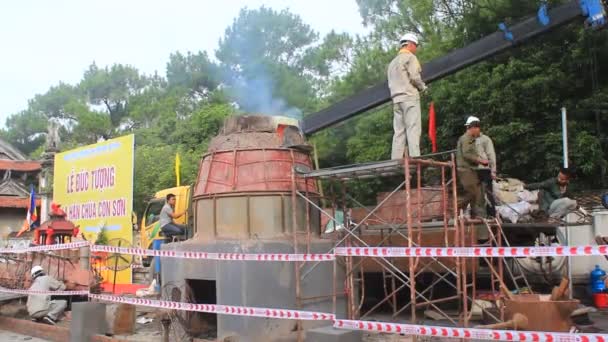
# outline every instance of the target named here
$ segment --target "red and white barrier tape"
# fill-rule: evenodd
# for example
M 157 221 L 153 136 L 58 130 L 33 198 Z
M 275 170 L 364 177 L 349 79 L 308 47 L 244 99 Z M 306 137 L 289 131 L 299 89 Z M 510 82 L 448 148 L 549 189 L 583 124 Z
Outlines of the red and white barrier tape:
M 334 321 L 334 327 L 340 329 L 357 330 L 373 332 L 423 336 L 446 338 L 475 339 L 499 341 L 541 342 L 608 342 L 608 334 L 578 334 L 550 332 L 517 331 L 465 328 L 445 327 L 405 324 L 387 323 L 363 321 L 343 320 L 338 319 Z
M 528 257 L 551 256 L 608 256 L 608 245 L 600 245 L 536 247 L 401 247 L 338 247 L 334 249 L 334 253 L 318 254 L 304 254 L 270 253 L 261 254 L 245 253 L 218 253 L 164 250 L 157 250 L 99 245 L 92 245 L 86 241 L 80 241 L 65 244 L 49 245 L 21 248 L 0 248 L 0 253 L 20 253 L 50 251 L 81 248 L 90 246 L 92 252 L 102 252 L 143 256 L 154 256 L 204 260 L 247 261 L 333 261 L 338 256 L 385 257 Z
M 76 242 L 69 243 L 63 244 L 43 245 L 31 247 L 19 248 L 0 248 L 0 254 L 20 253 L 37 252 L 51 251 L 60 250 L 81 248 L 90 246 L 90 243 L 86 241 L 80 241 Z
M 130 304 L 166 309 L 192 311 L 230 315 L 271 318 L 303 320 L 334 320 L 334 314 L 294 310 L 233 306 L 222 305 L 200 304 L 187 303 L 168 301 L 126 297 L 98 294 L 90 294 L 89 298 L 105 301 Z
M 439 247 L 342 247 L 335 248 L 334 252 L 336 256 L 388 257 L 528 257 L 551 256 L 597 256 L 608 255 L 608 245 L 592 246 L 589 245 L 585 246 L 574 246 L 570 247 L 566 246 L 542 247 L 495 247 L 491 248 L 475 247 L 449 247 L 445 248 Z
M 331 261 L 335 259 L 334 254 L 277 254 L 279 253 L 263 254 L 235 253 L 219 253 L 197 252 L 184 251 L 162 250 L 155 250 L 136 248 L 119 247 L 98 245 L 94 245 L 90 247 L 92 252 L 103 252 L 123 254 L 146 256 L 171 257 L 176 258 L 207 260 L 225 260 L 248 261 Z
M 21 294 L 26 295 L 47 295 L 66 296 L 89 295 L 89 290 L 71 291 L 39 291 L 31 290 L 15 289 L 11 289 L 0 287 L 0 292 L 9 293 Z
M 608 334 L 579 334 L 548 332 L 497 330 L 419 325 L 335 319 L 334 314 L 306 311 L 279 309 L 220 305 L 187 303 L 99 294 L 91 294 L 87 291 L 40 291 L 8 289 L 0 287 L 0 292 L 30 295 L 86 295 L 90 298 L 110 302 L 121 303 L 165 309 L 190 311 L 250 317 L 258 317 L 280 319 L 326 321 L 333 321 L 334 328 L 372 332 L 447 338 L 474 339 L 501 341 L 540 342 L 608 342 Z

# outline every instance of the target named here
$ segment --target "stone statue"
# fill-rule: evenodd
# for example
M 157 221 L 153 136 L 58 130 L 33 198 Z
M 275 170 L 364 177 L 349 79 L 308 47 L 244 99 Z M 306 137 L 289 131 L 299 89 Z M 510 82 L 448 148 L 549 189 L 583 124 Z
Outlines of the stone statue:
M 46 145 L 47 149 L 56 151 L 58 149 L 60 141 L 59 132 L 59 124 L 53 121 L 49 121 L 48 124 L 47 128 L 47 132 Z

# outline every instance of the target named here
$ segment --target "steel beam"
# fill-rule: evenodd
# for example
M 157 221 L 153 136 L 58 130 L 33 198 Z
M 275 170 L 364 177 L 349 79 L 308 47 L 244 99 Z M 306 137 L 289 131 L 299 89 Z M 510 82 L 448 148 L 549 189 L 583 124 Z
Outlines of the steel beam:
M 460 49 L 454 50 L 446 55 L 433 60 L 423 66 L 423 79 L 427 84 L 443 78 L 476 63 L 480 62 L 536 36 L 549 32 L 578 18 L 582 18 L 583 14 L 577 0 L 556 7 L 548 12 L 549 22 L 546 26 L 539 21 L 536 16 L 526 19 L 519 23 L 507 28 L 507 31 L 500 31 L 496 32 Z M 390 96 L 387 81 L 385 81 L 349 97 L 323 110 L 305 117 L 303 121 L 303 130 L 305 134 L 309 135 L 362 113 L 390 101 Z M 513 39 L 509 40 L 506 36 L 507 32 L 511 33 Z

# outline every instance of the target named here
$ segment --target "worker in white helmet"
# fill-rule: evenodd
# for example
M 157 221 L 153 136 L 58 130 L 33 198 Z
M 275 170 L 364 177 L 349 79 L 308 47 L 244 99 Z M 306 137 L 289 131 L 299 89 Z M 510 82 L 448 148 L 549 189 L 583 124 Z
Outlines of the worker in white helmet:
M 415 54 L 419 43 L 417 36 L 412 33 L 407 33 L 400 40 L 400 49 L 398 54 L 389 65 L 387 73 L 390 92 L 393 103 L 394 115 L 393 122 L 394 132 L 391 156 L 392 159 L 399 159 L 403 158 L 407 145 L 407 150 L 409 157 L 420 157 L 421 113 L 420 98 L 419 94 L 427 88 L 421 77 L 421 66 Z
M 464 190 L 464 200 L 461 204 L 462 209 L 470 204 L 471 208 L 471 218 L 481 217 L 485 219 L 485 209 L 481 184 L 477 171 L 480 166 L 485 166 L 489 165 L 489 161 L 480 157 L 477 147 L 476 140 L 480 135 L 480 122 L 478 118 L 474 117 L 469 117 L 465 123 L 466 131 L 458 140 L 456 152 L 456 156 L 458 179 Z
M 28 295 L 27 304 L 27 309 L 29 314 L 32 318 L 47 324 L 55 325 L 67 307 L 67 301 L 63 300 L 51 300 L 51 296 L 44 294 L 33 294 Z M 30 287 L 30 291 L 62 291 L 66 289 L 66 285 L 50 276 L 45 274 L 43 268 L 37 265 L 31 269 L 31 278 L 32 283 Z

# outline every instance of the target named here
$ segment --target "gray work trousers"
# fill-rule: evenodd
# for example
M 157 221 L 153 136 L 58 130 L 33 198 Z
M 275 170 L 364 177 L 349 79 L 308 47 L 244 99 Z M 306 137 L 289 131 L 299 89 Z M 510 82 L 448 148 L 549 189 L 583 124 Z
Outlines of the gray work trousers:
M 577 201 L 566 197 L 564 197 L 553 201 L 550 206 L 548 213 L 551 218 L 559 219 L 565 216 L 571 212 L 576 211 L 578 207 Z
M 35 319 L 39 319 L 43 318 L 47 316 L 55 321 L 57 321 L 61 315 L 67 307 L 67 300 L 51 300 L 49 303 L 49 308 L 46 310 L 38 311 L 30 316 Z
M 462 186 L 464 191 L 461 197 L 465 200 L 460 205 L 462 209 L 465 209 L 469 203 L 471 207 L 471 218 L 480 217 L 485 218 L 486 216 L 485 204 L 482 189 L 482 184 L 476 171 L 471 169 L 459 168 L 458 171 L 458 179 Z
M 393 121 L 394 133 L 392 145 L 391 159 L 403 159 L 406 146 L 410 157 L 416 157 L 420 156 L 421 117 L 421 109 L 419 100 L 409 100 L 402 102 L 394 103 L 393 107 L 394 111 L 394 119 Z

